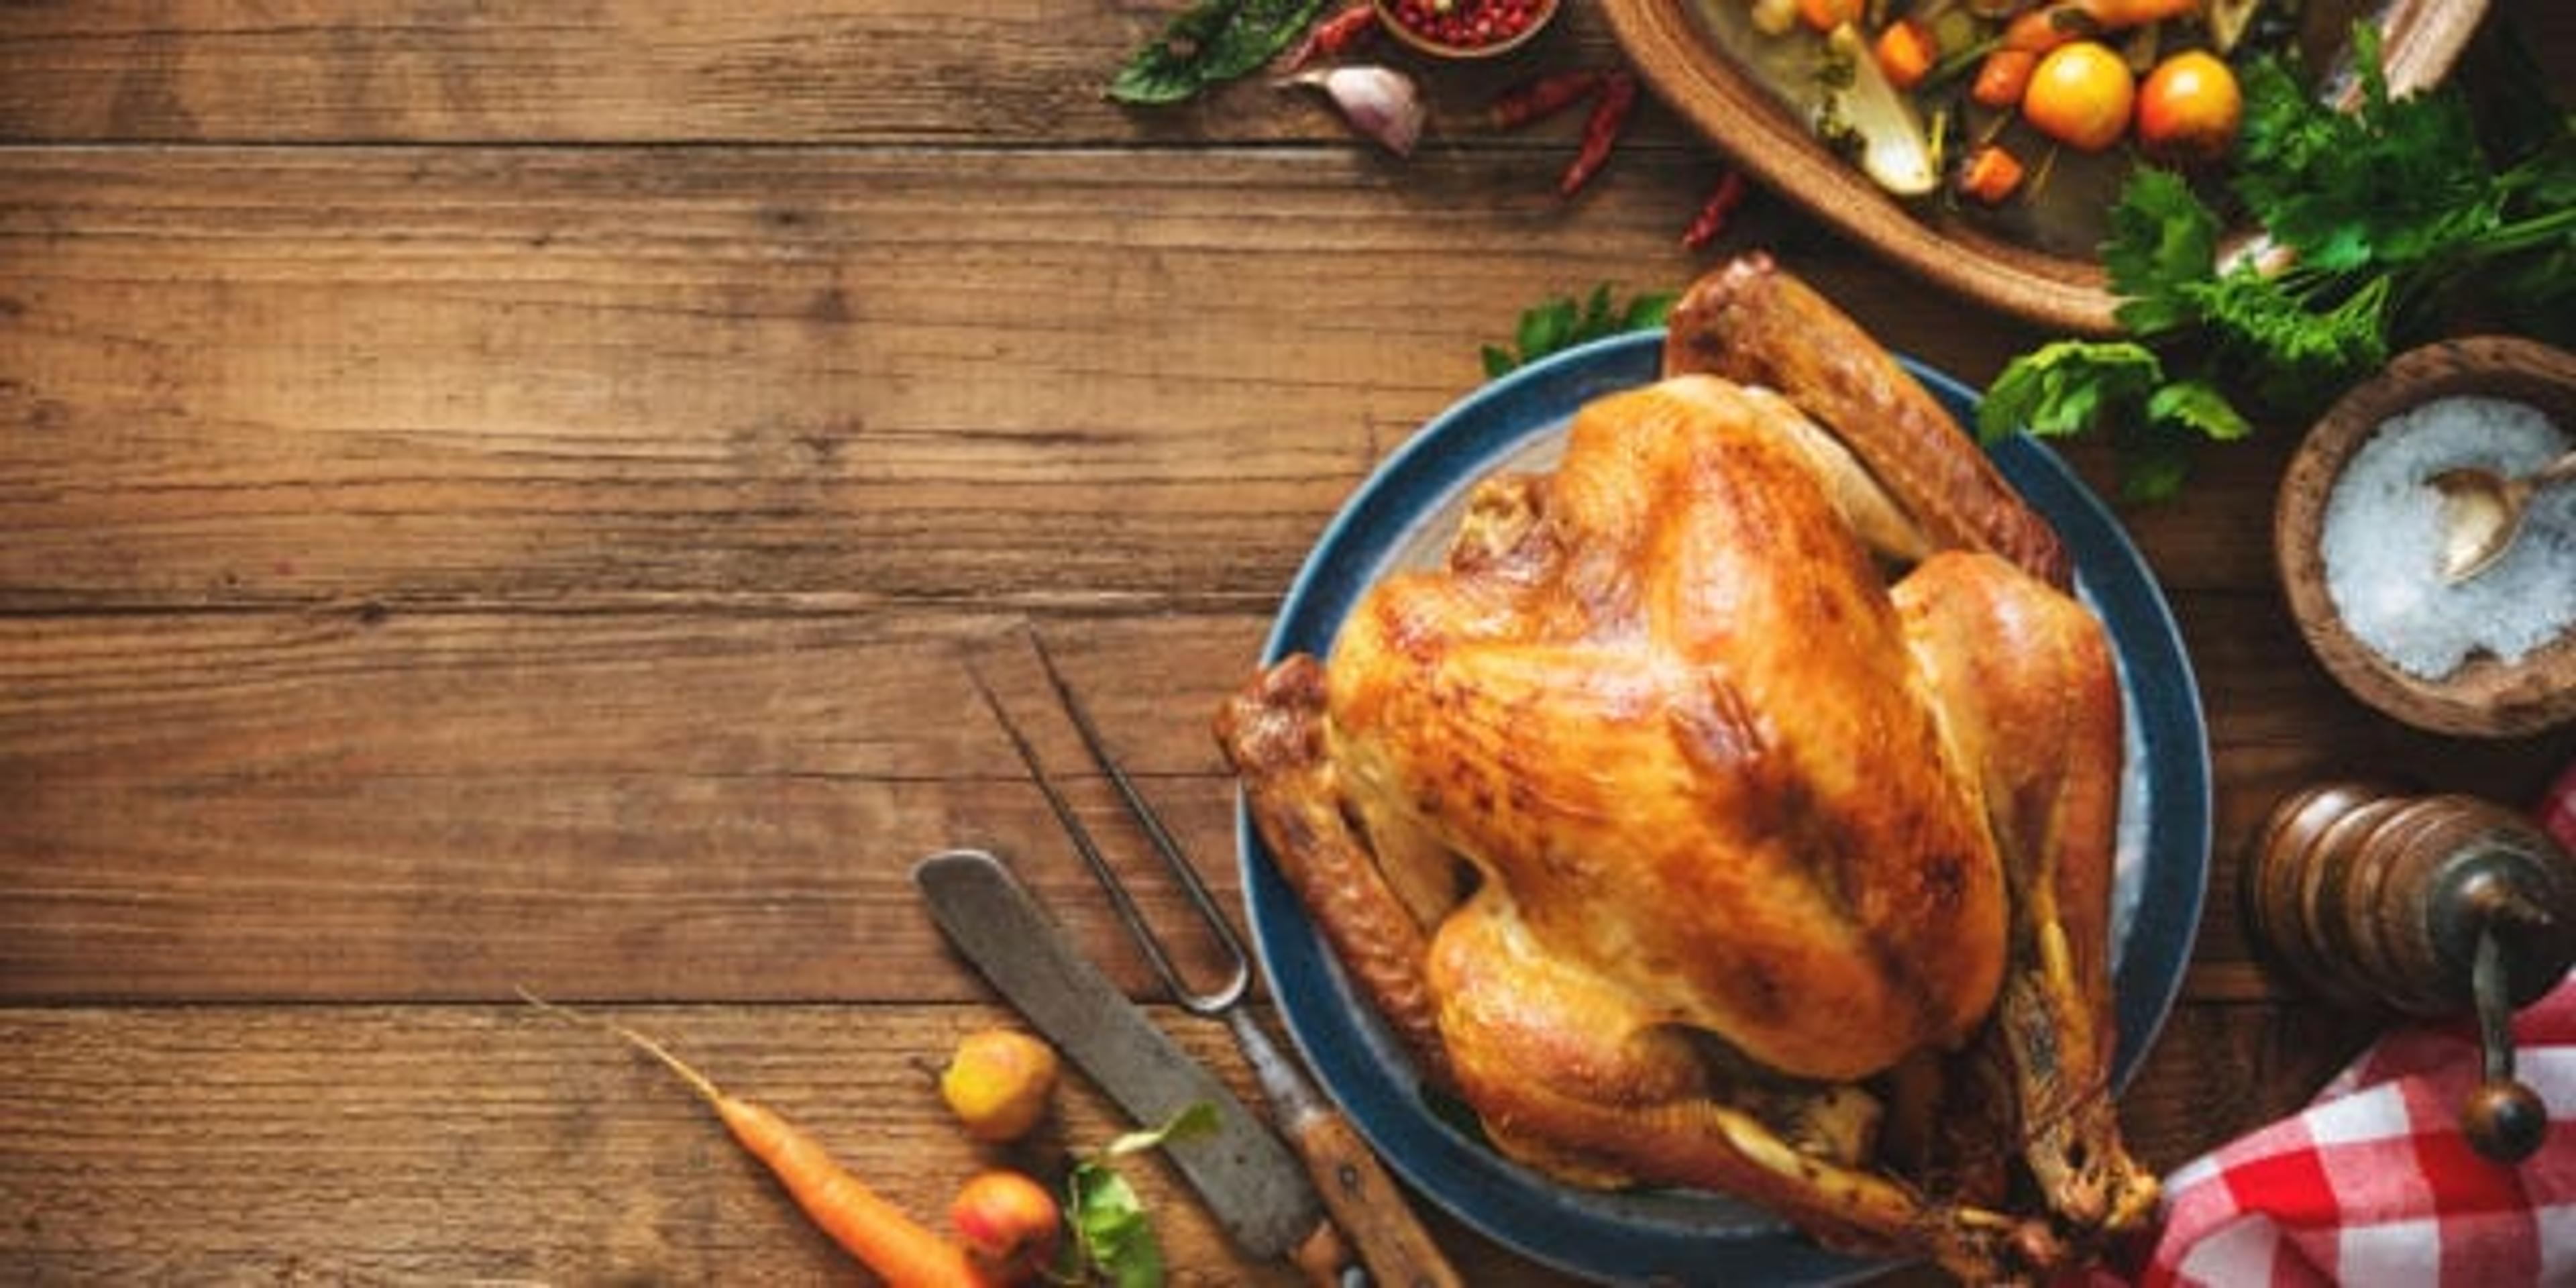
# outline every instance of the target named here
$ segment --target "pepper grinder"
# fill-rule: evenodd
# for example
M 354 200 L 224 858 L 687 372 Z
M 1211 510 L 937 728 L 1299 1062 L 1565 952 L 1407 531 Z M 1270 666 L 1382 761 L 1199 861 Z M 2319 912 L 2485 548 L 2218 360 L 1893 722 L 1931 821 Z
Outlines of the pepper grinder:
M 2437 1018 L 2474 1010 L 2483 1044 L 2484 1080 L 2460 1108 L 2461 1127 L 2473 1147 L 2492 1160 L 2515 1163 L 2537 1151 L 2547 1130 L 2547 1109 L 2536 1093 L 2514 1078 L 2510 1014 L 2549 991 L 2576 961 L 2576 858 L 2525 818 L 2495 803 L 2460 794 L 2409 795 L 2380 782 L 2328 782 L 2297 792 L 2274 808 L 2247 867 L 2246 908 L 2255 940 L 2298 984 L 2345 1006 Z

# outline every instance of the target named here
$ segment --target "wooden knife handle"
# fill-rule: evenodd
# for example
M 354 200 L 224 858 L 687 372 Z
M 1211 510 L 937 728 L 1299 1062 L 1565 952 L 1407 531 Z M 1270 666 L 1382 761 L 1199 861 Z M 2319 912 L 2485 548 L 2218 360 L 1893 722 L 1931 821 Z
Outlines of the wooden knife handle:
M 1379 1288 L 1461 1288 L 1461 1279 L 1415 1216 L 1408 1200 L 1344 1117 L 1319 1106 L 1310 1106 L 1287 1124 L 1287 1135 L 1307 1166 L 1324 1204 Z

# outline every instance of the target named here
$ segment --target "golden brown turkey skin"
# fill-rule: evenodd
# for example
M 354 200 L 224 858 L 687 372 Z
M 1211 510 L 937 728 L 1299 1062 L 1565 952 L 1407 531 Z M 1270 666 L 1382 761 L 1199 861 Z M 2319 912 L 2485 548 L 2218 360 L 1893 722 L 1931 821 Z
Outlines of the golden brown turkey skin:
M 1959 429 L 1934 400 L 1860 327 L 1762 254 L 1742 257 L 1702 277 L 1672 310 L 1665 374 L 1704 372 L 1787 392 L 1812 416 L 1840 435 L 1883 484 L 1901 497 L 1939 546 L 1996 553 L 2055 586 L 2068 585 L 2069 563 L 2053 531 L 2020 502 L 1982 451 L 1959 451 Z
M 1477 487 L 1445 567 L 1386 577 L 1354 607 L 1325 659 L 1289 657 L 1226 704 L 1217 726 L 1268 849 L 1350 974 L 1417 1054 L 1425 1079 L 1463 1097 L 1504 1153 L 1574 1183 L 1705 1185 L 1762 1202 L 1833 1247 L 1924 1254 L 1974 1282 L 2044 1275 L 2077 1248 L 2150 1215 L 2156 1186 L 2128 1157 L 2111 1109 L 2108 893 L 2122 741 L 2116 673 L 2099 622 L 2061 590 L 2063 551 L 1928 397 L 1829 305 L 1764 262 L 1731 266 L 1693 288 L 1666 350 L 1670 379 L 1583 408 L 1554 471 L 1494 477 Z M 2040 1195 L 2031 1212 L 2003 1211 L 2011 1156 Z
M 1391 577 L 1368 596 L 1334 642 L 1324 686 L 1343 792 L 1392 799 L 1493 882 L 1545 953 L 1611 974 L 1652 1019 L 1717 1032 L 1765 1067 L 1793 1076 L 1842 1081 L 1877 1072 L 1919 1046 L 1955 1046 L 1987 1012 L 2002 971 L 2005 911 L 2002 868 L 1969 779 L 1955 772 L 1878 571 L 1755 403 L 1716 378 L 1693 376 L 1610 397 L 1583 410 L 1541 502 L 1542 537 L 1468 575 L 1442 571 Z

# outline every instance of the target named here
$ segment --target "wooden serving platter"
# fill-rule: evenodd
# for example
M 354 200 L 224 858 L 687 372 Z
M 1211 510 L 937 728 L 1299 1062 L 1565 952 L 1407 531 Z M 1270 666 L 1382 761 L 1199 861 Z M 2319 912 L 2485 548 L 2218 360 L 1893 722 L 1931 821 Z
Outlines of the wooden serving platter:
M 1758 180 L 1841 231 L 1944 289 L 2054 329 L 2097 335 L 2114 330 L 2112 296 L 2096 261 L 2032 248 L 1978 228 L 1929 197 L 1909 205 L 1883 190 L 1855 166 L 1830 152 L 1766 86 L 1718 47 L 1695 11 L 1697 3 L 1732 4 L 1743 0 L 1601 0 L 1615 35 L 1638 70 L 1672 108 Z M 2484 15 L 2486 0 L 2388 0 L 2377 5 L 2340 7 L 2376 13 L 2391 90 L 2400 93 L 2435 84 L 2446 74 Z

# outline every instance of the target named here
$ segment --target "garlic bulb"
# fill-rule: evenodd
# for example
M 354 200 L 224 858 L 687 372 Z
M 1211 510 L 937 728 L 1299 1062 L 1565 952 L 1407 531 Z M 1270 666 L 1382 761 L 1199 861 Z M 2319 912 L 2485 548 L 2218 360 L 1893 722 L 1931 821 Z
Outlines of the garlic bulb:
M 1404 73 L 1384 66 L 1362 65 L 1315 69 L 1290 78 L 1285 84 L 1317 88 L 1328 96 L 1352 126 L 1397 156 L 1408 156 L 1419 137 L 1427 114 L 1415 81 Z

